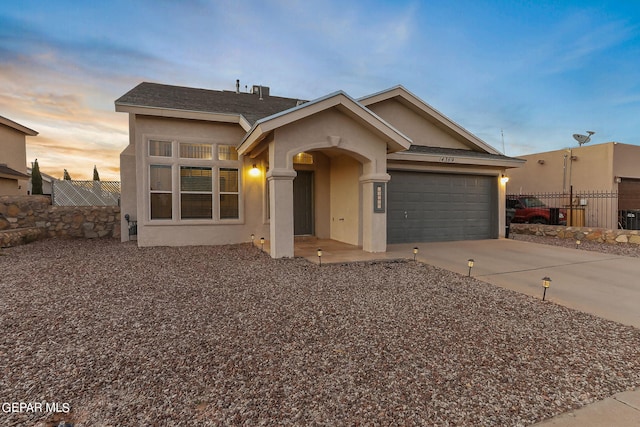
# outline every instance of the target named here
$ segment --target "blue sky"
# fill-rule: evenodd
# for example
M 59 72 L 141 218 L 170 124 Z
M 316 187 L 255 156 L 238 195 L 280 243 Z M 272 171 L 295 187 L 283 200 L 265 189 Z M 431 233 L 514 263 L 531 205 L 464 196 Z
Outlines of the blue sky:
M 66 167 L 74 179 L 90 178 L 95 163 L 103 179 L 118 179 L 119 154 L 128 142 L 128 115 L 114 111 L 114 100 L 142 81 L 216 89 L 234 89 L 236 78 L 244 85 L 260 84 L 270 86 L 272 95 L 313 99 L 341 89 L 356 98 L 401 84 L 435 108 L 499 150 L 503 151 L 512 156 L 576 146 L 571 134 L 594 130 L 592 144 L 616 141 L 640 146 L 640 1 L 503 0 L 363 1 L 303 0 L 299 1 L 189 0 L 32 1 L 24 0 L 0 5 L 0 114 L 41 133 L 28 139 L 28 162 L 37 157 L 42 170 L 58 178 Z

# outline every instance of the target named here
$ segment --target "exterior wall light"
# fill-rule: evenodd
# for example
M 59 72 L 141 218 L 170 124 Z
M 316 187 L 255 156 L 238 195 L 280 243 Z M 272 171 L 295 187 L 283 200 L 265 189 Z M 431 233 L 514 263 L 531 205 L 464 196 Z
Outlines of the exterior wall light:
M 255 163 L 249 171 L 249 175 L 256 177 L 260 175 L 260 171 Z
M 547 290 L 550 286 L 552 280 L 547 276 L 542 279 L 542 284 L 544 289 L 543 294 L 543 299 L 541 300 L 545 301 L 546 296 L 546 292 Z
M 323 252 L 321 248 L 316 249 L 320 267 L 322 264 L 322 258 Z
M 265 251 L 264 250 L 264 248 L 265 238 L 263 237 L 260 238 L 261 250 Z
M 416 261 L 416 257 L 418 253 L 419 249 L 418 247 L 414 247 L 413 250 L 413 258 L 414 262 Z
M 500 179 L 502 184 L 505 185 L 508 183 L 509 179 L 509 177 L 504 175 L 505 174 L 502 174 Z
M 468 262 L 468 269 L 469 267 L 468 275 L 470 278 L 471 274 L 471 271 L 474 265 L 474 261 L 473 259 L 469 259 Z

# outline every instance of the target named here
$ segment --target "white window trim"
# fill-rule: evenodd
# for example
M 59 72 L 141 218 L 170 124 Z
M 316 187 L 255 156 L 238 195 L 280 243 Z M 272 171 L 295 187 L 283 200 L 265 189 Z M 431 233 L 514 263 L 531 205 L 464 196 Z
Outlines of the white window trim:
M 217 168 L 217 176 L 220 177 L 220 169 L 232 169 L 237 171 L 238 181 L 237 185 L 238 187 L 238 192 L 221 191 L 220 186 L 220 180 L 219 177 L 217 181 L 218 189 L 217 187 L 218 207 L 217 212 L 219 221 L 226 223 L 233 221 L 238 221 L 241 214 L 240 210 L 241 204 L 241 186 L 240 186 L 242 171 L 242 165 L 236 166 L 226 166 L 222 165 Z M 223 195 L 238 195 L 238 218 L 221 218 L 220 213 L 221 206 L 220 205 L 220 197 Z
M 146 226 L 205 225 L 238 225 L 245 224 L 244 211 L 244 171 L 245 167 L 244 156 L 238 154 L 238 160 L 218 160 L 218 145 L 227 145 L 236 146 L 230 141 L 214 141 L 210 139 L 187 137 L 177 137 L 153 134 L 141 134 L 141 149 L 137 152 L 142 158 L 142 167 L 145 172 L 142 177 L 142 196 L 146 200 L 145 211 L 142 216 L 142 224 Z M 180 166 L 212 167 L 212 219 L 180 219 L 181 212 Z M 172 165 L 172 219 L 151 219 L 150 165 Z M 226 219 L 220 219 L 219 212 L 220 196 L 218 174 L 220 168 L 230 168 L 238 170 L 238 218 Z M 211 144 L 213 148 L 213 159 L 180 158 L 179 145 L 181 143 Z M 149 140 L 172 141 L 172 156 L 149 156 Z
M 148 166 L 146 167 L 147 171 L 147 193 L 149 194 L 147 206 L 148 214 L 149 221 L 155 222 L 172 222 L 175 213 L 174 210 L 174 196 L 173 167 L 170 163 L 162 162 L 149 162 Z M 172 194 L 172 218 L 161 218 L 151 219 L 151 194 Z M 152 166 L 169 166 L 171 169 L 171 183 L 172 187 L 171 190 L 152 190 L 150 185 L 151 181 L 151 170 Z M 163 158 L 167 158 L 166 156 L 158 157 L 154 156 L 153 159 Z
M 177 166 L 180 170 L 184 167 L 196 167 L 210 169 L 211 171 L 211 191 L 183 191 L 181 187 L 181 172 L 178 172 L 178 178 L 180 182 L 180 187 L 178 190 L 180 200 L 179 201 L 179 209 L 180 207 L 179 216 L 179 221 L 183 222 L 186 221 L 196 221 L 200 222 L 205 221 L 210 221 L 215 219 L 215 202 L 214 198 L 215 192 L 214 180 L 216 175 L 215 171 L 215 167 L 209 165 L 205 166 L 197 166 L 190 164 L 186 165 L 181 163 Z M 212 204 L 211 208 L 212 218 L 182 218 L 182 194 L 200 194 L 211 195 Z

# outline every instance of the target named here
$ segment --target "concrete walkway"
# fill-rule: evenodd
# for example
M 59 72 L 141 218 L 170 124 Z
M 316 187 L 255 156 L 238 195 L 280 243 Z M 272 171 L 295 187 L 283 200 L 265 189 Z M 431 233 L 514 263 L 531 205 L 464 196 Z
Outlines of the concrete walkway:
M 358 261 L 385 259 L 413 259 L 413 247 L 419 247 L 417 259 L 422 262 L 462 274 L 468 274 L 467 259 L 475 259 L 471 274 L 478 279 L 498 286 L 541 298 L 543 293 L 542 278 L 548 275 L 552 280 L 551 287 L 547 290 L 546 299 L 555 303 L 628 325 L 640 328 L 640 259 L 604 254 L 582 250 L 504 239 L 490 240 L 389 245 L 386 253 L 369 254 L 356 247 L 333 241 L 318 241 L 296 242 L 296 256 L 303 256 L 313 262 L 318 262 L 316 248 L 323 247 L 323 263 Z M 634 391 L 625 392 L 543 422 L 536 426 L 581 427 L 593 426 L 640 427 L 640 387 Z

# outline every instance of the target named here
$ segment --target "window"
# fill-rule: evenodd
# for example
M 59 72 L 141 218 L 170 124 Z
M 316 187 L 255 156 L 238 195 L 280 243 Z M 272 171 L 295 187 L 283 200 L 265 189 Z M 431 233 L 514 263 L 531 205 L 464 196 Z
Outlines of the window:
M 153 140 L 149 140 L 149 155 L 153 156 L 172 157 L 172 141 Z
M 238 169 L 224 168 L 220 168 L 219 173 L 219 186 L 220 208 L 220 219 L 235 219 L 239 218 L 239 204 L 238 181 L 239 174 Z
M 203 159 L 210 160 L 213 158 L 212 153 L 212 144 L 180 143 L 180 158 Z
M 178 141 L 163 137 L 145 140 L 148 150 L 146 158 L 147 165 L 149 201 L 147 218 L 153 221 L 157 220 L 177 222 L 198 220 L 213 223 L 220 221 L 240 219 L 240 182 L 242 178 L 241 171 L 240 157 L 233 144 L 218 144 L 204 140 Z
M 149 181 L 150 189 L 151 219 L 172 219 L 172 167 L 169 165 L 150 165 L 150 177 Z
M 208 167 L 202 167 L 180 166 L 180 191 L 181 219 L 212 219 L 212 168 Z
M 218 145 L 218 160 L 238 160 L 238 154 L 234 146 L 228 145 Z

